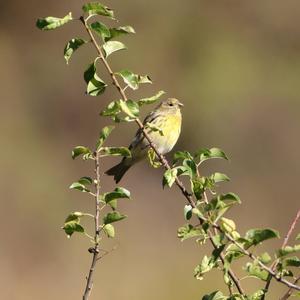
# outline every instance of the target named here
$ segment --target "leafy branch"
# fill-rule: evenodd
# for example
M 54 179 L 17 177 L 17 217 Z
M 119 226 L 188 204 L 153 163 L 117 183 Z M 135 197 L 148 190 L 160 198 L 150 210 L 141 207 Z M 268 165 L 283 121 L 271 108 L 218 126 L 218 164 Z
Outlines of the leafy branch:
M 136 33 L 131 26 L 125 26 L 109 28 L 102 22 L 90 22 L 93 18 L 99 16 L 115 20 L 114 11 L 99 2 L 91 2 L 83 5 L 83 14 L 79 19 L 83 25 L 91 41 L 80 38 L 73 38 L 67 44 L 64 50 L 64 57 L 68 64 L 73 53 L 83 45 L 91 42 L 97 53 L 97 57 L 88 67 L 84 73 L 87 88 L 86 92 L 91 96 L 97 96 L 102 94 L 108 86 L 98 75 L 96 66 L 99 60 L 109 74 L 113 84 L 122 98 L 112 102 L 101 112 L 102 116 L 110 117 L 115 122 L 135 122 L 148 143 L 149 148 L 148 157 L 152 167 L 164 166 L 165 172 L 163 178 L 163 186 L 171 187 L 175 184 L 180 190 L 187 202 L 184 208 L 184 213 L 187 224 L 178 229 L 178 237 L 182 240 L 196 237 L 198 242 L 203 245 L 207 240 L 214 246 L 210 257 L 204 256 L 201 262 L 195 269 L 194 274 L 197 279 L 202 279 L 204 274 L 215 268 L 222 269 L 224 281 L 229 290 L 229 297 L 223 295 L 219 290 L 201 298 L 205 300 L 263 300 L 268 291 L 272 278 L 290 288 L 285 296 L 285 300 L 292 294 L 292 290 L 300 290 L 298 285 L 299 277 L 295 277 L 290 267 L 300 266 L 300 258 L 288 256 L 300 250 L 300 245 L 286 246 L 300 216 L 300 211 L 290 228 L 281 248 L 277 251 L 274 262 L 268 266 L 272 260 L 271 256 L 267 253 L 256 255 L 250 249 L 259 245 L 266 240 L 279 237 L 278 233 L 272 229 L 250 229 L 243 238 L 238 232 L 234 221 L 224 217 L 225 213 L 236 204 L 241 202 L 238 196 L 233 193 L 223 194 L 217 194 L 216 189 L 218 183 L 230 180 L 227 175 L 220 173 L 215 173 L 209 176 L 201 176 L 199 170 L 202 163 L 210 159 L 227 159 L 225 153 L 218 148 L 202 149 L 193 154 L 186 151 L 175 152 L 172 165 L 158 150 L 158 148 L 152 140 L 147 130 L 158 131 L 160 135 L 164 135 L 162 129 L 147 123 L 143 124 L 139 117 L 140 108 L 145 104 L 151 104 L 155 102 L 163 95 L 162 91 L 151 97 L 134 101 L 128 98 L 126 94 L 127 87 L 136 90 L 142 83 L 152 83 L 149 77 L 136 74 L 128 70 L 113 71 L 107 59 L 113 53 L 127 48 L 122 42 L 113 40 L 120 35 Z M 104 143 L 114 127 L 109 126 L 102 129 L 94 151 L 84 146 L 78 146 L 73 149 L 72 154 L 73 159 L 81 155 L 84 160 L 93 160 L 95 165 L 95 178 L 83 177 L 69 187 L 89 194 L 95 199 L 95 214 L 76 212 L 69 215 L 66 220 L 63 228 L 69 237 L 75 232 L 83 233 L 91 239 L 93 246 L 88 251 L 93 254 L 90 268 L 88 274 L 83 299 L 88 299 L 93 285 L 93 276 L 96 264 L 100 257 L 100 243 L 103 233 L 110 238 L 115 237 L 115 229 L 111 223 L 119 221 L 127 217 L 116 211 L 117 199 L 130 197 L 130 193 L 126 189 L 117 187 L 114 191 L 101 194 L 100 177 L 100 158 L 117 155 L 125 157 L 132 155 L 127 147 L 104 147 Z M 242 257 L 247 257 L 251 260 L 246 264 L 245 269 L 249 276 L 254 277 L 266 282 L 265 288 L 248 295 L 241 285 L 241 279 L 237 277 L 232 268 L 232 263 Z M 49 17 L 37 20 L 37 28 L 44 30 L 51 30 L 63 26 L 74 19 L 70 13 L 63 18 Z M 86 216 L 94 218 L 95 228 L 94 236 L 89 235 L 80 223 L 81 219 Z M 190 184 L 190 189 L 184 185 L 181 176 L 188 176 Z M 100 222 L 100 213 L 107 207 L 111 209 Z M 287 275 L 295 278 L 294 283 L 285 279 Z M 119 82 L 119 76 L 124 81 L 125 87 Z M 94 182 L 94 191 L 89 190 Z M 96 36 L 101 39 L 102 43 L 98 42 Z M 191 223 L 196 219 L 196 224 Z

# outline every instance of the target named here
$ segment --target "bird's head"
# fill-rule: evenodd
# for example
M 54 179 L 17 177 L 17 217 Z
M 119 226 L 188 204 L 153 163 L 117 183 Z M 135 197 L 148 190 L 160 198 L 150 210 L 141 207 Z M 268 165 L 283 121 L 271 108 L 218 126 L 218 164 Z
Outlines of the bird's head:
M 160 105 L 162 109 L 175 110 L 181 109 L 179 108 L 184 106 L 183 105 L 178 99 L 174 98 L 169 98 L 167 99 L 163 101 L 162 101 L 161 105 Z

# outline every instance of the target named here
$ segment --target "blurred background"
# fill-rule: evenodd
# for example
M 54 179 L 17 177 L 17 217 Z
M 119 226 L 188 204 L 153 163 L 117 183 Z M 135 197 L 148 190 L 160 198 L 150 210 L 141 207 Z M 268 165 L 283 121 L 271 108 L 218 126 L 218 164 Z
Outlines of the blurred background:
M 162 89 L 167 92 L 167 96 L 179 98 L 184 104 L 182 133 L 175 150 L 184 149 L 192 152 L 200 148 L 216 146 L 222 148 L 230 158 L 230 162 L 207 162 L 203 170 L 205 174 L 215 171 L 225 172 L 233 180 L 222 187 L 223 191 L 236 192 L 244 203 L 231 211 L 242 234 L 250 227 L 270 227 L 278 229 L 283 237 L 300 205 L 296 190 L 299 183 L 300 169 L 299 155 L 300 95 L 300 2 L 290 0 L 216 1 L 191 0 L 185 3 L 181 1 L 112 0 L 105 3 L 115 10 L 121 25 L 131 25 L 136 29 L 137 35 L 122 38 L 130 50 L 114 54 L 110 60 L 115 71 L 126 68 L 142 74 L 149 74 L 155 83 L 131 95 L 135 98 L 149 96 Z M 67 41 L 74 37 L 87 37 L 81 24 L 75 21 L 53 32 L 41 32 L 34 27 L 37 17 L 54 16 L 62 17 L 72 10 L 74 16 L 79 16 L 83 1 L 1 1 L 0 6 L 1 25 L 0 30 L 0 79 L 2 88 L 0 117 L 1 139 L 0 175 L 1 195 L 0 289 L 3 299 L 17 300 L 38 299 L 81 299 L 91 256 L 86 250 L 90 245 L 85 236 L 75 235 L 68 241 L 61 227 L 67 214 L 73 211 L 93 211 L 93 200 L 83 193 L 68 190 L 69 184 L 82 176 L 92 175 L 92 163 L 79 160 L 72 161 L 70 154 L 72 148 L 77 145 L 93 146 L 101 128 L 111 121 L 97 116 L 105 104 L 119 97 L 112 87 L 102 97 L 96 98 L 84 96 L 85 86 L 82 74 L 95 55 L 93 48 L 87 45 L 74 54 L 68 67 L 64 62 L 63 49 Z M 176 236 L 177 228 L 184 224 L 183 213 L 184 200 L 176 188 L 170 190 L 161 188 L 162 170 L 151 169 L 145 161 L 132 169 L 120 184 L 132 191 L 133 201 L 121 201 L 120 210 L 130 217 L 116 225 L 117 240 L 105 242 L 103 248 L 108 250 L 117 244 L 118 249 L 105 257 L 98 265 L 91 299 L 169 300 L 200 299 L 207 292 L 219 289 L 226 291 L 221 275 L 214 271 L 201 282 L 193 278 L 193 269 L 203 256 L 210 253 L 210 246 L 200 247 L 193 241 L 180 242 Z M 128 145 L 136 129 L 135 124 L 121 124 L 108 142 L 112 145 Z M 272 293 L 268 299 L 277 299 L 286 289 L 273 282 Z M 244 284 L 250 293 L 259 287 L 254 279 L 245 279 Z M 271 241 L 257 251 L 272 250 L 280 246 L 281 241 Z M 103 177 L 103 189 L 108 192 L 115 187 L 111 178 Z M 103 172 L 118 159 L 106 159 L 102 166 Z M 153 108 L 146 106 L 145 113 Z

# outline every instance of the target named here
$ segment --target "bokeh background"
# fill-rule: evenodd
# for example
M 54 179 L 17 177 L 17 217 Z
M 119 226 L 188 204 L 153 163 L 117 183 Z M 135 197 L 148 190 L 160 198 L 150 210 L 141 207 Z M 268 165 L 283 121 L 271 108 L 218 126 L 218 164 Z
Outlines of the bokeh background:
M 135 98 L 151 95 L 162 89 L 170 96 L 179 98 L 184 104 L 182 134 L 176 148 L 193 151 L 199 148 L 217 146 L 225 150 L 231 159 L 229 163 L 220 161 L 207 163 L 203 172 L 221 171 L 229 175 L 232 181 L 223 187 L 223 191 L 233 191 L 241 197 L 243 204 L 233 209 L 229 216 L 234 217 L 241 233 L 252 227 L 275 227 L 284 235 L 299 206 L 297 189 L 300 175 L 299 148 L 300 103 L 300 2 L 291 0 L 216 1 L 191 0 L 187 2 L 178 1 L 112 0 L 105 3 L 115 9 L 121 25 L 133 25 L 138 35 L 122 38 L 130 50 L 113 55 L 110 60 L 115 70 L 127 68 L 142 74 L 147 73 L 153 78 L 154 84 L 143 88 L 134 94 Z M 92 98 L 84 95 L 85 84 L 81 75 L 95 53 L 91 47 L 84 47 L 74 55 L 69 66 L 65 65 L 62 53 L 65 43 L 75 36 L 86 37 L 81 24 L 74 22 L 56 31 L 42 32 L 35 28 L 35 18 L 51 15 L 62 16 L 71 11 L 79 17 L 82 1 L 0 1 L 0 62 L 1 102 L 0 117 L 1 139 L 0 174 L 1 196 L 0 289 L 2 299 L 18 300 L 41 299 L 80 299 L 85 284 L 84 278 L 90 264 L 89 243 L 83 236 L 77 235 L 68 240 L 60 228 L 66 215 L 73 210 L 93 211 L 93 201 L 82 193 L 68 190 L 69 183 L 85 175 L 92 175 L 90 162 L 72 161 L 70 151 L 76 145 L 92 146 L 101 128 L 110 121 L 97 116 L 103 106 L 118 97 L 112 88 L 101 98 Z M 132 191 L 133 201 L 123 202 L 119 208 L 130 217 L 117 225 L 117 239 L 104 244 L 103 248 L 108 250 L 117 243 L 118 249 L 105 257 L 97 267 L 92 299 L 168 300 L 199 299 L 207 292 L 224 288 L 221 275 L 214 272 L 201 282 L 193 278 L 193 268 L 211 248 L 198 246 L 194 241 L 180 242 L 176 236 L 177 227 L 184 223 L 182 209 L 185 201 L 176 189 L 162 190 L 161 183 L 162 170 L 153 170 L 144 162 L 129 171 L 121 185 Z M 136 129 L 134 124 L 123 124 L 112 136 L 110 143 L 116 145 L 128 145 Z M 285 289 L 273 283 L 273 291 L 268 299 L 276 299 Z M 111 178 L 103 177 L 103 187 L 107 192 L 115 186 Z M 250 292 L 259 287 L 255 280 L 245 279 L 244 283 Z M 280 241 L 271 241 L 258 251 L 267 249 L 271 251 L 280 245 Z M 118 160 L 108 159 L 103 162 L 103 171 Z

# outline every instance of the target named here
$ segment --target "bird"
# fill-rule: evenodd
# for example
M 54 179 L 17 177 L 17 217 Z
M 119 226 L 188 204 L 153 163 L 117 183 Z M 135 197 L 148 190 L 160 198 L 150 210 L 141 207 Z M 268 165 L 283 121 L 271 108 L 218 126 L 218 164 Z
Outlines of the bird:
M 147 115 L 143 122 L 145 130 L 149 137 L 160 154 L 164 155 L 172 150 L 176 143 L 180 135 L 181 129 L 182 117 L 180 108 L 184 106 L 180 101 L 174 98 L 171 98 L 164 100 L 151 112 Z M 129 148 L 131 152 L 131 157 L 124 157 L 121 162 L 106 171 L 105 174 L 113 176 L 116 183 L 120 181 L 129 168 L 133 166 L 136 163 L 146 158 L 149 146 L 149 142 L 145 137 L 141 128 L 137 132 Z

